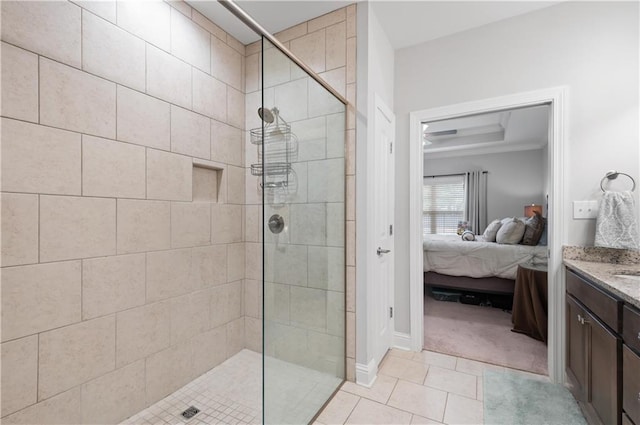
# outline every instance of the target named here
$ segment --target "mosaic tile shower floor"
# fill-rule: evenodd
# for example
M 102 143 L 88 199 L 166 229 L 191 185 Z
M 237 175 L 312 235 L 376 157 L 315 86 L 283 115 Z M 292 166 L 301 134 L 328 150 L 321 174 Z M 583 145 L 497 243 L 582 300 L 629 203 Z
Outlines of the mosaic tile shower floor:
M 121 423 L 121 425 L 177 425 L 181 424 L 196 425 L 227 424 L 231 425 L 242 424 L 260 424 L 262 419 L 261 406 L 262 379 L 261 374 L 262 361 L 261 354 L 245 349 L 165 398 Z M 191 406 L 195 406 L 201 411 L 188 420 L 180 414 Z
M 153 405 L 122 422 L 121 425 L 241 425 L 256 425 L 262 423 L 262 354 L 245 349 L 211 370 Z M 270 406 L 269 417 L 273 423 L 308 423 L 342 381 L 334 376 L 301 366 L 267 357 L 267 379 L 270 388 L 266 402 Z M 180 415 L 192 405 L 201 411 L 189 419 Z

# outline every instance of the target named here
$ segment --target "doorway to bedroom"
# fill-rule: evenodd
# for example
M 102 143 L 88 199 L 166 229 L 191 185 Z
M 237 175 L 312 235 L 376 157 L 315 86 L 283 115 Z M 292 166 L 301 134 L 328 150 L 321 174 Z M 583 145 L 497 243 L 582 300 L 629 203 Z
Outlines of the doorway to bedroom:
M 514 107 L 420 121 L 423 157 L 422 198 L 423 276 L 424 291 L 423 349 L 540 374 L 547 375 L 548 248 L 547 237 L 548 198 L 551 183 L 549 162 L 550 102 Z

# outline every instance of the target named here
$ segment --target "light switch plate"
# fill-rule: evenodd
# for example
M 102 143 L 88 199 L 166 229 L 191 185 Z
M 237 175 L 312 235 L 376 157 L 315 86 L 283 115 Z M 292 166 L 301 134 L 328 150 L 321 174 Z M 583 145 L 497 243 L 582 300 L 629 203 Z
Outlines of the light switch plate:
M 573 219 L 594 219 L 597 217 L 598 209 L 598 201 L 591 200 L 587 201 L 573 201 Z

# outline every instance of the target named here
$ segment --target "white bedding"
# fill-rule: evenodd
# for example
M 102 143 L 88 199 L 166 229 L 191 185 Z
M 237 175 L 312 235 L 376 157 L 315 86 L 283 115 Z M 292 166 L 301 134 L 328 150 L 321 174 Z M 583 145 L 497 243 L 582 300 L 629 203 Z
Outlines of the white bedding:
M 480 236 L 476 236 L 477 241 L 462 241 L 459 235 L 429 235 L 424 238 L 423 244 L 424 256 L 424 271 L 430 271 L 453 276 L 465 276 L 479 278 L 495 276 L 508 279 L 515 279 L 518 264 L 524 262 L 545 263 L 547 259 L 547 246 L 508 245 L 491 242 L 484 242 Z

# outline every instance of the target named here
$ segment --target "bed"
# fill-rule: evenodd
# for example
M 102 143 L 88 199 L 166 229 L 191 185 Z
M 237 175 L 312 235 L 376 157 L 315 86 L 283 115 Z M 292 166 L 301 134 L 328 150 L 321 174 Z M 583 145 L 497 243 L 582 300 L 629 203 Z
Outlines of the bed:
M 425 285 L 474 290 L 486 292 L 513 293 L 514 284 L 518 264 L 525 262 L 536 264 L 547 263 L 547 246 L 536 246 L 500 244 L 493 242 L 486 242 L 478 235 L 476 241 L 463 241 L 459 235 L 426 235 L 423 241 Z

